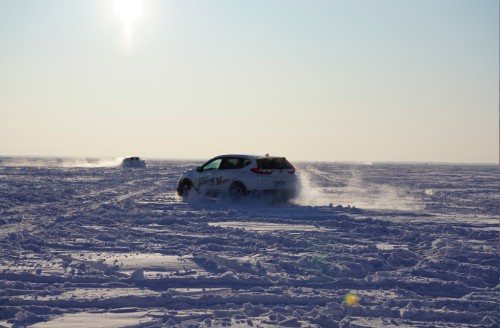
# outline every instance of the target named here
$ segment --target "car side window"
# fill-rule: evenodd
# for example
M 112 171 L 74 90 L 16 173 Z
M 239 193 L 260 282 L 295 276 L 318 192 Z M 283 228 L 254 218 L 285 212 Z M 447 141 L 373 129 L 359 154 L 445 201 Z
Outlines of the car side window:
M 218 158 L 220 159 L 216 159 L 208 163 L 202 167 L 202 171 L 214 170 L 218 170 L 222 161 L 222 159 Z
M 240 169 L 250 164 L 252 162 L 248 159 L 242 158 L 223 158 L 221 163 L 219 169 Z
M 249 159 L 242 159 L 244 158 L 240 159 L 239 164 L 239 168 L 242 168 L 247 166 L 251 164 L 251 160 Z
M 237 169 L 238 159 L 232 158 L 223 158 L 221 163 L 219 169 Z

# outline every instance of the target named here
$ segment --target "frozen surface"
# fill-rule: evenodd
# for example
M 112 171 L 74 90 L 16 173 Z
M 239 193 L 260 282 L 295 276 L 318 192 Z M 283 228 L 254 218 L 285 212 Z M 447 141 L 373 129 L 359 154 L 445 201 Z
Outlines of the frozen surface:
M 498 167 L 481 165 L 299 163 L 297 167 L 303 187 L 301 195 L 292 204 L 272 205 L 252 201 L 235 204 L 210 199 L 184 204 L 175 194 L 176 181 L 182 171 L 200 163 L 165 161 L 148 161 L 148 168 L 140 170 L 121 169 L 119 159 L 0 158 L 0 326 L 85 327 L 91 322 L 93 327 L 223 327 L 498 327 L 499 309 L 498 213 L 499 203 Z

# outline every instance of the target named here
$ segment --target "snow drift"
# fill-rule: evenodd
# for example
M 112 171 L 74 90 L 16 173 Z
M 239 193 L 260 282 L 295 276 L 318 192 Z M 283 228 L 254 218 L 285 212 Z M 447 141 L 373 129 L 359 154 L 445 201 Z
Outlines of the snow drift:
M 184 203 L 174 194 L 177 178 L 190 163 L 163 161 L 151 162 L 147 170 L 122 170 L 111 167 L 66 167 L 62 165 L 14 165 L 2 159 L 0 173 L 0 325 L 46 327 L 92 325 L 96 327 L 160 326 L 205 327 L 370 327 L 393 326 L 416 327 L 498 327 L 499 262 L 498 257 L 498 170 L 497 166 L 401 165 L 305 164 L 298 167 L 313 191 L 294 204 L 232 204 L 204 201 Z M 36 159 L 40 163 L 53 160 Z

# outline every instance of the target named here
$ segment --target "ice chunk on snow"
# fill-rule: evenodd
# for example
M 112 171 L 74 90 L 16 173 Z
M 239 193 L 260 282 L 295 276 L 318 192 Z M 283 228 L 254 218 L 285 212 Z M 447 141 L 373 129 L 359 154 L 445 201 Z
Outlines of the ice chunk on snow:
M 144 269 L 142 268 L 138 268 L 131 274 L 130 279 L 133 281 L 137 281 L 144 280 L 145 278 L 144 273 Z

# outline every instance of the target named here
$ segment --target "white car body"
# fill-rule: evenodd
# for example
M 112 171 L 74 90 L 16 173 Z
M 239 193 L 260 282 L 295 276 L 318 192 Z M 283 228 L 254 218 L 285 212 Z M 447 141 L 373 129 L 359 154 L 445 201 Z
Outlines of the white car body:
M 204 195 L 215 197 L 221 194 L 228 195 L 232 200 L 237 200 L 249 194 L 257 195 L 258 196 L 272 194 L 276 199 L 285 201 L 296 196 L 298 189 L 298 182 L 294 167 L 283 157 L 269 156 L 233 155 L 223 155 L 212 158 L 204 164 L 194 169 L 189 170 L 183 173 L 178 182 L 177 191 L 179 195 L 185 198 L 193 189 Z

